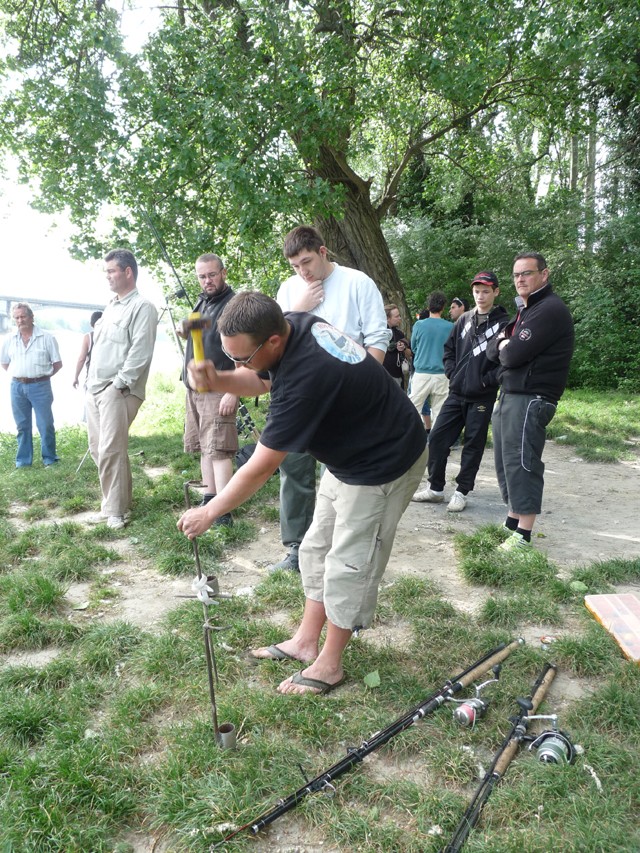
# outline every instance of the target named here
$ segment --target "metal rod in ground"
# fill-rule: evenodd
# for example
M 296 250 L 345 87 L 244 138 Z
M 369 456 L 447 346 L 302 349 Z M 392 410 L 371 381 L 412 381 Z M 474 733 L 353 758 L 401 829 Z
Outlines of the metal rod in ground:
M 203 602 L 203 612 L 204 618 L 203 629 L 203 633 L 209 692 L 211 708 L 213 728 L 217 744 L 221 744 L 221 737 L 218 724 L 217 709 L 215 691 L 215 683 L 217 683 L 217 669 L 213 647 L 210 634 L 211 628 L 208 618 L 207 605 Z M 202 573 L 200 563 L 197 539 L 194 537 L 192 541 L 195 561 L 198 579 L 202 580 Z M 189 483 L 185 483 L 184 487 L 185 503 L 187 510 L 191 508 L 191 504 L 189 490 Z

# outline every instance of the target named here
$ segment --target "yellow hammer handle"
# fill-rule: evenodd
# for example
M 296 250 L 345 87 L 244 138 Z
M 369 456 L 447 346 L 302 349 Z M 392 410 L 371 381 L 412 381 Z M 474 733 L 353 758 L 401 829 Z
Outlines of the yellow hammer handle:
M 193 346 L 193 354 L 195 363 L 200 363 L 204 362 L 205 358 L 204 352 L 202 330 L 200 329 L 192 329 L 191 334 Z M 193 312 L 189 317 L 190 320 L 197 320 L 201 319 L 201 314 L 198 312 Z M 197 388 L 197 391 L 203 393 L 207 390 L 202 388 Z
M 196 363 L 204 361 L 204 353 L 202 333 L 203 332 L 199 329 L 192 331 L 192 338 L 194 359 Z

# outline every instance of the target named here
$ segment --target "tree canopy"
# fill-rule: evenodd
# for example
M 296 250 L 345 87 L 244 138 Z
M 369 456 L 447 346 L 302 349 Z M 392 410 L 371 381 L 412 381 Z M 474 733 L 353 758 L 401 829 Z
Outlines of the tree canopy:
M 131 245 L 148 264 L 161 259 L 147 220 L 155 222 L 178 267 L 186 267 L 205 249 L 227 257 L 237 279 L 272 291 L 283 270 L 279 250 L 283 233 L 303 220 L 318 223 L 338 261 L 368 271 L 387 300 L 406 308 L 423 297 L 424 286 L 409 286 L 388 246 L 419 219 L 422 227 L 476 228 L 505 222 L 505 207 L 534 223 L 540 202 L 566 211 L 564 230 L 573 252 L 594 244 L 604 182 L 597 180 L 596 146 L 606 132 L 606 158 L 619 157 L 624 169 L 610 170 L 619 213 L 637 188 L 638 158 L 632 126 L 638 127 L 638 23 L 630 4 L 574 1 L 522 3 L 511 0 L 349 0 L 285 3 L 280 0 L 178 0 L 138 56 L 126 53 L 116 13 L 108 0 L 0 0 L 5 38 L 2 146 L 19 157 L 24 178 L 38 181 L 40 207 L 52 211 L 67 207 L 77 228 L 77 252 L 97 256 L 105 247 L 96 239 L 94 224 L 105 202 L 115 211 L 112 240 Z M 488 251 L 481 264 L 505 269 L 520 239 L 538 237 L 534 226 L 528 234 L 514 233 L 500 244 L 504 257 Z M 429 263 L 427 245 L 416 258 L 415 280 Z

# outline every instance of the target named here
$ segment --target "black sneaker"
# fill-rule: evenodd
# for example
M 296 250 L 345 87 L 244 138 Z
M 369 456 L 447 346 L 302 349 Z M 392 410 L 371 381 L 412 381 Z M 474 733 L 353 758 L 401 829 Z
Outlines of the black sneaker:
M 299 566 L 298 549 L 293 549 L 279 562 L 269 568 L 270 573 L 275 571 L 284 570 L 296 572 L 300 572 Z
M 227 513 L 215 519 L 214 526 L 222 526 L 229 527 L 233 526 L 233 519 L 231 513 Z

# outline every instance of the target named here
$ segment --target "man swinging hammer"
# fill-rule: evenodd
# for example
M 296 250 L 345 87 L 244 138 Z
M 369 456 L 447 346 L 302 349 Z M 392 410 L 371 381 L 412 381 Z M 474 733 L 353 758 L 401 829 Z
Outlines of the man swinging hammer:
M 302 623 L 291 638 L 276 646 L 254 650 L 252 657 L 259 659 L 294 659 L 309 666 L 279 684 L 279 693 L 327 693 L 345 680 L 341 656 L 353 632 L 371 625 L 377 601 L 378 588 L 389 558 L 398 523 L 420 479 L 426 461 L 425 432 L 417 410 L 381 366 L 365 349 L 317 316 L 302 312 L 283 313 L 275 300 L 258 292 L 243 292 L 232 298 L 218 321 L 223 349 L 236 366 L 234 371 L 217 371 L 210 361 L 189 364 L 191 386 L 251 397 L 271 390 L 271 404 L 267 422 L 253 456 L 207 506 L 186 511 L 177 525 L 190 539 L 206 531 L 217 517 L 232 511 L 256 492 L 274 473 L 288 452 L 308 452 L 327 466 L 319 487 L 313 521 L 300 547 L 300 569 L 306 600 Z M 320 650 L 319 638 L 326 622 L 326 639 Z

